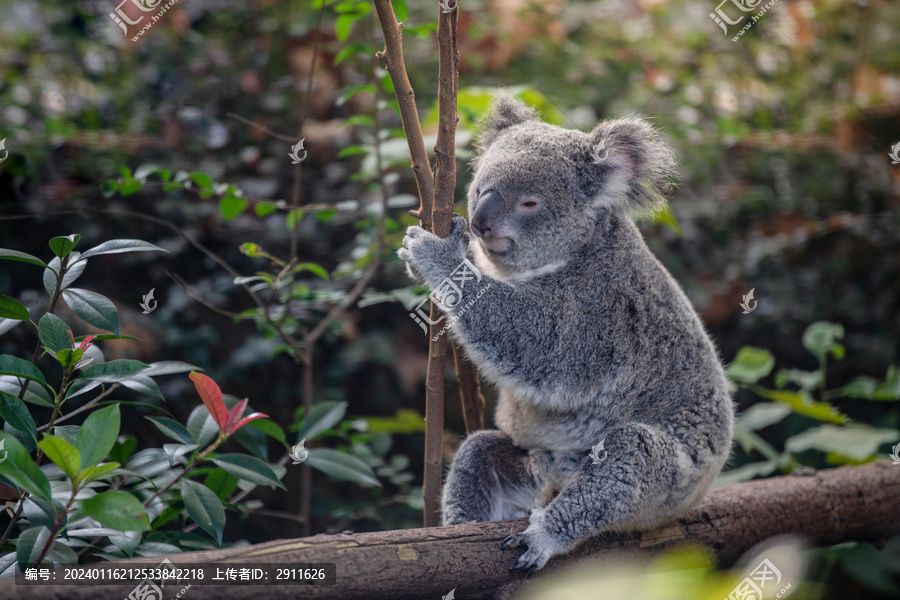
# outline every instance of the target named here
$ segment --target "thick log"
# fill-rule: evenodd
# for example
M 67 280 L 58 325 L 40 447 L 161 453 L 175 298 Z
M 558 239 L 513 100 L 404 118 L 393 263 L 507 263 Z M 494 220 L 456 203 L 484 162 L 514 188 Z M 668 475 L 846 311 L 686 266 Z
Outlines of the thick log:
M 337 565 L 337 584 L 328 586 L 191 586 L 185 600 L 207 598 L 244 600 L 301 598 L 387 600 L 439 598 L 456 587 L 456 599 L 489 598 L 499 589 L 527 575 L 507 573 L 522 550 L 500 551 L 501 539 L 525 526 L 525 519 L 511 521 L 355 534 L 322 535 L 292 540 L 281 540 L 239 548 L 187 553 L 170 557 L 175 564 L 202 563 L 239 567 L 248 563 L 287 564 L 333 562 Z M 539 577 L 575 562 L 662 551 L 686 543 L 700 544 L 709 548 L 723 565 L 729 566 L 743 553 L 766 538 L 781 534 L 796 534 L 813 546 L 852 541 L 880 542 L 900 533 L 900 511 L 895 500 L 900 496 L 900 467 L 886 462 L 854 467 L 847 467 L 724 486 L 713 490 L 696 508 L 670 526 L 642 533 L 607 534 L 586 542 L 568 556 L 552 560 L 545 569 L 530 576 Z M 23 586 L 7 580 L 0 582 L 0 597 L 27 600 L 125 598 L 133 586 Z M 160 558 L 128 561 L 156 566 Z

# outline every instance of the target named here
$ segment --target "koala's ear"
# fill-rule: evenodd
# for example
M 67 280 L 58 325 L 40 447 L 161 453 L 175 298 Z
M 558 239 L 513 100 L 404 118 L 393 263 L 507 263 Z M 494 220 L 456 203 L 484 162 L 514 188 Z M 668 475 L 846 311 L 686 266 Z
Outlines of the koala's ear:
M 632 213 L 651 213 L 663 207 L 676 175 L 674 154 L 656 129 L 640 117 L 631 116 L 627 118 L 605 121 L 597 125 L 587 137 L 588 145 L 582 152 L 579 168 L 579 178 L 587 194 L 597 206 L 614 209 L 620 208 Z
M 537 112 L 530 106 L 505 93 L 500 93 L 495 98 L 490 108 L 477 124 L 478 136 L 477 144 L 479 153 L 484 152 L 493 142 L 503 130 L 515 125 L 532 120 L 540 120 Z

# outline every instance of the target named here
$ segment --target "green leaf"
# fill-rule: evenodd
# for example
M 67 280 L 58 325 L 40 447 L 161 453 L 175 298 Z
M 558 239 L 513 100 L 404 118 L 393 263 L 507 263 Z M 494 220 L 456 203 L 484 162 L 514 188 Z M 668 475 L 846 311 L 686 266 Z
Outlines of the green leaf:
M 684 232 L 672 211 L 670 205 L 666 204 L 662 208 L 649 215 L 649 219 L 651 222 L 664 225 L 669 228 L 680 237 L 684 237 L 685 236 Z
M 231 438 L 242 446 L 253 455 L 265 460 L 267 459 L 267 440 L 265 434 L 258 430 L 244 426 L 231 434 Z
M 83 357 L 84 351 L 80 349 L 66 349 L 58 351 L 55 357 L 60 364 L 65 369 L 67 369 L 79 362 Z
M 286 489 L 270 466 L 258 458 L 239 454 L 225 454 L 212 459 L 213 463 L 240 479 L 261 485 L 272 485 Z
M 27 433 L 33 439 L 37 442 L 36 429 L 32 416 L 22 400 L 18 399 L 18 397 L 2 391 L 0 391 L 0 416 L 17 430 Z
M 204 405 L 199 405 L 193 409 L 188 418 L 187 425 L 187 430 L 198 445 L 205 446 L 210 442 L 219 434 L 219 430 L 218 426 Z
M 22 399 L 26 402 L 40 406 L 51 407 L 53 406 L 52 398 L 45 388 L 32 381 L 29 381 Z M 0 375 L 0 390 L 18 398 L 21 387 L 21 383 L 17 378 L 7 375 Z
M 161 361 L 151 363 L 146 371 L 142 371 L 142 375 L 153 377 L 164 375 L 175 374 L 193 371 L 203 371 L 203 369 L 185 362 L 177 361 Z
M 82 469 L 76 478 L 75 483 L 80 486 L 91 482 L 108 474 L 121 466 L 120 463 L 114 461 Z
M 286 437 L 283 429 L 275 422 L 269 419 L 258 419 L 248 423 L 247 426 L 261 431 L 265 434 L 277 440 L 283 444 L 287 445 Z
M 81 255 L 80 260 L 83 260 L 95 256 L 131 252 L 156 251 L 160 251 L 168 253 L 168 251 L 160 247 L 145 241 L 134 239 L 119 239 L 108 241 L 86 251 Z
M 188 444 L 193 444 L 194 441 L 189 431 L 181 424 L 175 420 L 163 417 L 148 417 L 144 417 L 149 420 L 165 435 L 171 439 Z
M 854 398 L 871 399 L 879 383 L 876 379 L 865 376 L 860 376 L 853 379 L 844 386 L 830 393 L 836 397 L 847 397 Z
M 0 463 L 0 476 L 9 483 L 14 486 L 24 489 L 36 497 L 52 503 L 50 484 L 46 476 L 31 458 L 30 454 L 18 440 L 9 433 L 0 431 L 0 448 L 6 452 L 6 460 Z
M 38 332 L 40 341 L 51 353 L 55 355 L 62 350 L 73 349 L 72 340 L 70 336 L 71 330 L 63 320 L 50 313 L 46 313 L 40 320 L 38 324 Z
M 154 380 L 146 375 L 144 371 L 142 373 L 120 382 L 123 386 L 135 391 L 164 400 L 160 390 Z
M 739 350 L 734 360 L 727 368 L 727 374 L 729 378 L 739 383 L 752 384 L 769 374 L 775 363 L 774 358 L 769 351 L 764 349 L 750 346 L 745 346 Z
M 364 54 L 369 53 L 374 54 L 371 47 L 365 44 L 357 43 L 351 43 L 342 48 L 340 52 L 335 57 L 333 61 L 333 65 L 337 65 L 350 57 L 357 54 Z M 400 21 L 405 20 L 398 17 Z
M 119 491 L 106 491 L 81 500 L 81 510 L 87 515 L 95 519 L 105 526 L 123 531 L 149 531 L 149 520 L 140 502 L 133 495 Z
M 49 242 L 49 245 L 51 249 L 57 257 L 62 258 L 69 254 L 81 238 L 80 234 L 71 234 L 67 236 L 61 236 L 52 238 Z
M 326 269 L 316 263 L 304 262 L 305 263 L 300 263 L 294 267 L 293 271 L 296 273 L 303 271 L 307 271 L 311 272 L 325 280 L 329 280 L 329 275 Z
M 872 400 L 900 400 L 900 369 L 892 365 L 888 369 L 885 379 L 872 394 Z
M 220 468 L 217 468 L 209 474 L 204 482 L 205 486 L 214 492 L 220 499 L 224 501 L 228 500 L 238 487 L 239 479 L 233 475 Z
M 16 548 L 16 557 L 21 571 L 24 572 L 26 568 L 34 567 L 44 548 L 48 543 L 51 537 L 51 531 L 46 527 L 42 526 L 40 527 L 33 527 L 24 531 L 17 539 Z
M 739 416 L 738 421 L 740 425 L 748 430 L 755 431 L 772 425 L 784 419 L 784 418 L 793 411 L 789 405 L 778 403 L 763 402 L 754 405 L 745 411 Z
M 795 413 L 804 415 L 822 421 L 839 424 L 849 423 L 849 418 L 838 411 L 838 409 L 828 403 L 813 401 L 810 395 L 804 391 L 798 391 L 770 390 L 762 388 L 753 387 L 752 391 L 762 397 L 789 405 Z
M 43 451 L 46 457 L 62 469 L 65 474 L 72 480 L 75 480 L 81 468 L 81 456 L 78 450 L 63 439 L 55 436 L 46 436 L 37 444 Z
M 167 457 L 169 465 L 173 467 L 176 465 L 181 457 L 199 448 L 198 444 L 184 444 L 180 443 L 176 444 L 171 443 L 163 444 L 163 449 Z
M 821 370 L 811 371 L 806 371 L 795 369 L 781 369 L 776 373 L 775 380 L 775 385 L 780 388 L 784 387 L 789 383 L 795 384 L 803 390 L 813 390 L 821 383 L 822 375 Z
M 78 259 L 81 255 L 78 251 L 73 251 L 69 256 L 68 266 L 64 274 L 60 290 L 69 288 L 82 274 L 85 271 L 88 261 Z M 58 257 L 54 257 L 42 274 L 42 282 L 47 293 L 50 297 L 55 293 L 58 279 L 57 274 L 61 268 L 61 262 Z
M 343 42 L 348 39 L 352 25 L 357 19 L 356 15 L 350 15 L 342 14 L 337 17 L 335 25 L 335 31 L 338 41 Z
M 131 435 L 125 435 L 119 440 L 117 440 L 110 451 L 109 455 L 112 460 L 119 462 L 123 464 L 127 462 L 128 458 L 133 454 L 137 447 L 137 438 Z
M 149 368 L 149 366 L 139 361 L 128 359 L 120 359 L 91 366 L 83 371 L 76 381 L 84 380 L 88 380 L 106 383 L 118 383 L 129 379 Z
M 41 372 L 37 367 L 30 362 L 14 356 L 8 355 L 0 355 L 0 375 L 10 375 L 29 380 L 34 381 L 44 386 L 49 390 L 53 391 Z
M 303 421 L 298 433 L 297 439 L 304 439 L 311 440 L 324 431 L 332 427 L 341 421 L 345 414 L 347 406 L 347 402 L 337 401 L 323 401 L 313 405 L 308 415 Z
M 363 92 L 368 92 L 374 95 L 378 93 L 374 85 L 370 84 L 354 84 L 342 90 L 335 102 L 337 106 L 341 106 L 357 95 Z
M 212 191 L 213 181 L 209 175 L 199 172 L 195 172 L 190 174 L 191 181 L 198 186 L 200 198 L 208 198 L 212 196 L 213 190 Z
M 220 214 L 225 220 L 230 220 L 243 212 L 248 207 L 248 202 L 245 200 L 232 195 L 227 194 L 221 198 L 219 205 Z
M 366 486 L 381 486 L 371 468 L 355 456 L 331 449 L 310 449 L 306 462 L 312 467 L 336 479 L 351 481 Z
M 62 297 L 74 314 L 87 323 L 95 327 L 113 332 L 120 336 L 118 313 L 113 303 L 106 297 L 91 291 L 77 288 L 70 288 L 62 291 Z
M 877 453 L 881 445 L 891 443 L 900 439 L 900 432 L 893 429 L 878 429 L 867 425 L 855 424 L 842 427 L 831 425 L 822 425 L 805 431 L 795 436 L 788 438 L 785 444 L 785 449 L 793 453 L 797 453 L 812 449 L 848 457 L 858 461 L 866 460 Z
M 413 409 L 398 409 L 393 417 L 364 417 L 367 423 L 369 432 L 375 434 L 379 433 L 406 434 L 420 433 L 425 431 L 425 424 L 424 419 L 419 412 Z
M 4 259 L 28 263 L 38 266 L 46 267 L 47 265 L 37 257 L 26 253 L 13 250 L 0 248 L 0 259 Z
M 276 211 L 278 208 L 275 204 L 266 202 L 257 202 L 254 208 L 255 214 L 259 217 L 264 217 Z
M 225 524 L 225 512 L 221 500 L 214 492 L 202 484 L 184 478 L 181 484 L 181 490 L 182 498 L 189 516 L 205 531 L 217 540 L 218 544 L 222 544 L 222 536 Z
M 830 352 L 837 358 L 842 358 L 844 349 L 842 345 L 838 344 L 837 340 L 843 339 L 845 331 L 842 325 L 825 321 L 820 321 L 812 324 L 805 330 L 802 340 L 803 346 L 821 361 L 825 360 L 827 354 Z
M 29 321 L 29 313 L 27 308 L 22 304 L 13 298 L 4 295 L 0 295 L 0 318 L 4 318 L 22 321 Z
M 88 416 L 78 433 L 76 445 L 81 454 L 81 468 L 91 467 L 106 458 L 115 443 L 119 433 L 120 425 L 120 413 L 118 404 L 114 404 L 92 413 Z

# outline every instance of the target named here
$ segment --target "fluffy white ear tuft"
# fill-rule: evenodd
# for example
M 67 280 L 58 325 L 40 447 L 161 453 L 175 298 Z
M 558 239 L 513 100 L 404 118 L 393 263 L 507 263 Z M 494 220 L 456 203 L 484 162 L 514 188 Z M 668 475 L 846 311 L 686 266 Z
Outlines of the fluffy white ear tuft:
M 622 209 L 634 213 L 653 212 L 663 207 L 666 201 L 665 194 L 670 190 L 675 173 L 675 160 L 671 149 L 663 142 L 659 132 L 638 116 L 601 122 L 586 137 L 587 144 L 579 168 L 579 174 L 585 191 L 599 208 Z

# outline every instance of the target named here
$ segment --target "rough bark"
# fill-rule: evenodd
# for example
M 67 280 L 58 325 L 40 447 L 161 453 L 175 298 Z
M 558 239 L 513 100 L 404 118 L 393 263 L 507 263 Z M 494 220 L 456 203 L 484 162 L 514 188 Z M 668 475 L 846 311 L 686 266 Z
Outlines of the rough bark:
M 464 350 L 457 344 L 453 344 L 453 351 L 460 393 L 461 406 L 467 435 L 484 428 L 484 419 L 485 401 L 481 392 L 478 374 L 473 364 L 466 355 Z
M 337 566 L 337 585 L 327 586 L 191 586 L 189 600 L 204 598 L 252 600 L 257 599 L 317 598 L 341 600 L 393 600 L 439 598 L 456 587 L 456 599 L 489 598 L 499 589 L 528 576 L 508 573 L 521 551 L 498 549 L 502 538 L 525 527 L 525 519 L 510 521 L 357 534 L 323 535 L 293 540 L 281 540 L 240 548 L 187 553 L 170 557 L 175 564 L 210 563 L 240 567 L 249 563 L 283 563 L 334 562 Z M 609 534 L 587 541 L 568 556 L 552 560 L 545 569 L 530 576 L 536 578 L 576 562 L 643 553 L 654 553 L 687 543 L 700 544 L 709 548 L 723 565 L 730 565 L 753 545 L 777 534 L 801 535 L 809 544 L 825 545 L 854 540 L 880 542 L 900 533 L 900 514 L 895 501 L 900 495 L 900 467 L 886 462 L 856 467 L 841 467 L 804 476 L 789 476 L 725 486 L 713 490 L 696 508 L 670 526 L 642 533 Z M 0 596 L 27 600 L 125 598 L 132 586 L 18 586 L 10 581 L 0 582 Z M 157 565 L 160 558 L 129 561 Z

